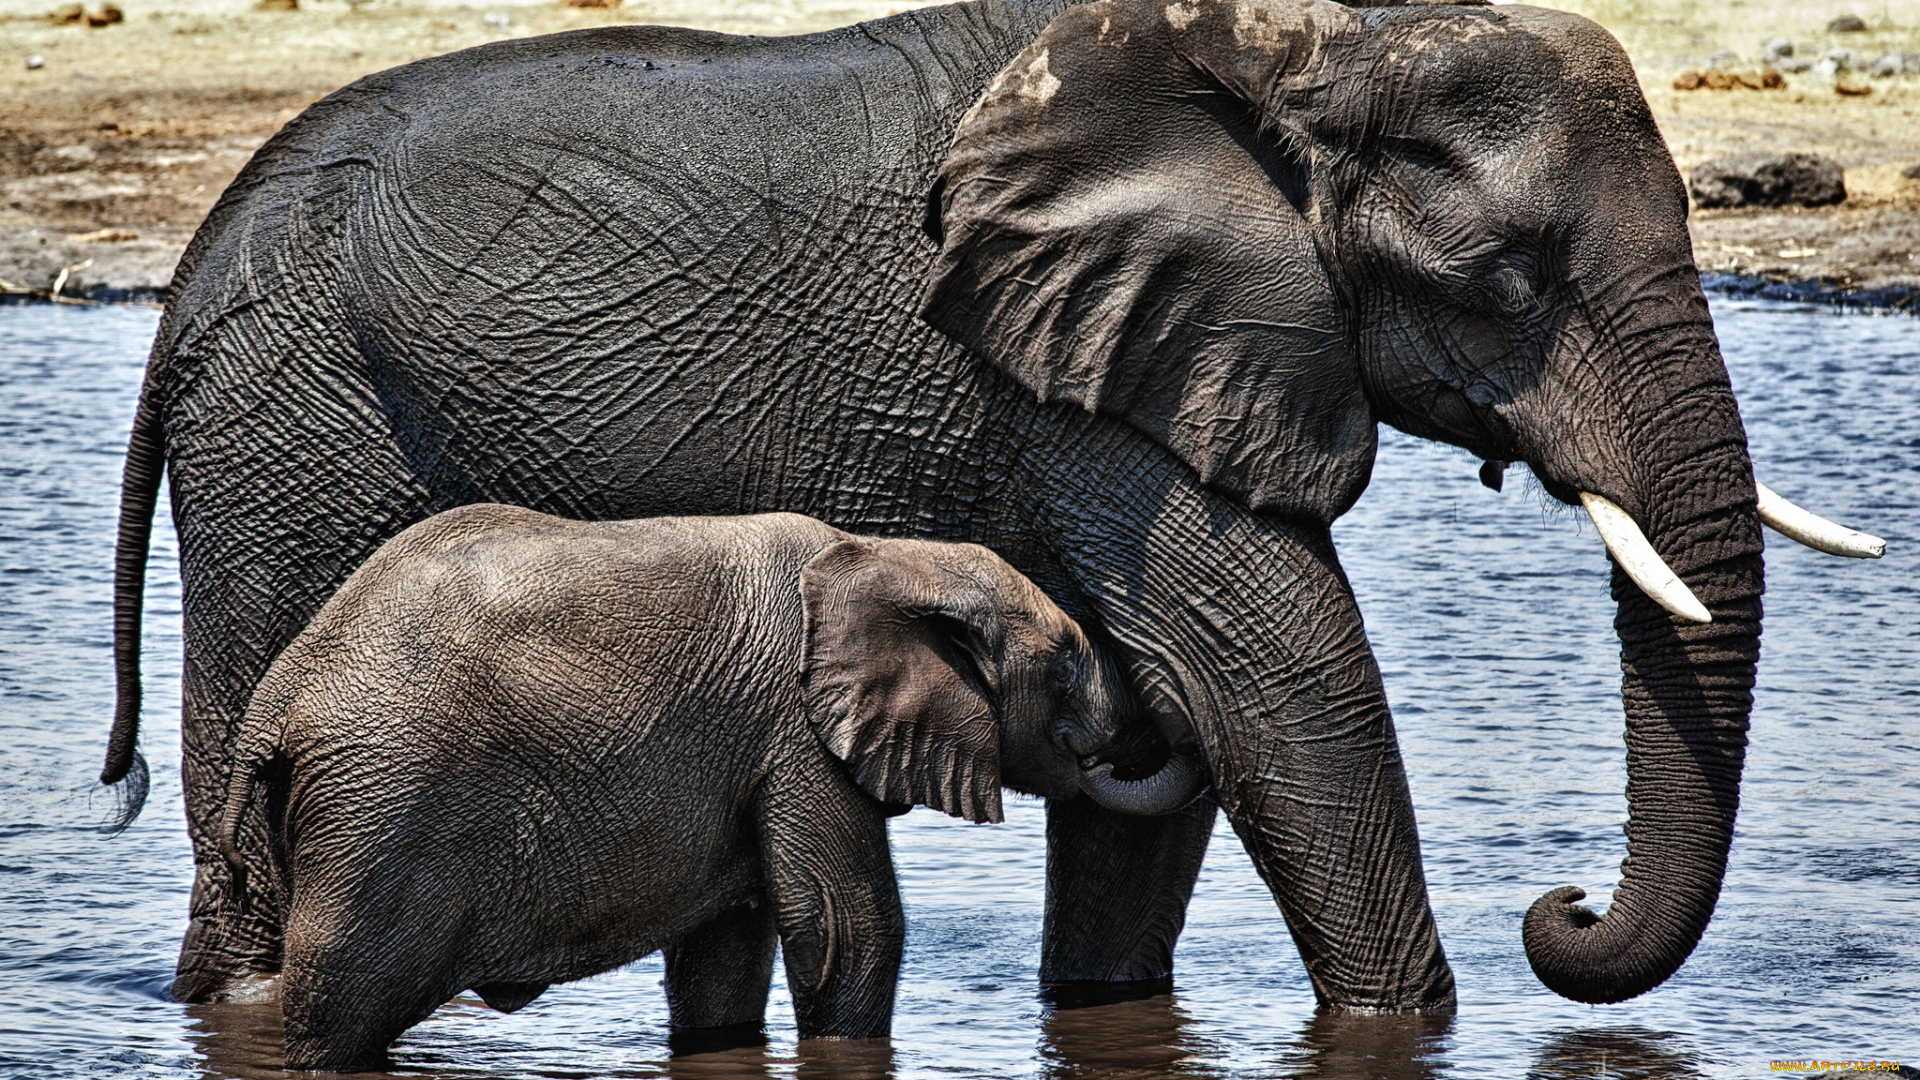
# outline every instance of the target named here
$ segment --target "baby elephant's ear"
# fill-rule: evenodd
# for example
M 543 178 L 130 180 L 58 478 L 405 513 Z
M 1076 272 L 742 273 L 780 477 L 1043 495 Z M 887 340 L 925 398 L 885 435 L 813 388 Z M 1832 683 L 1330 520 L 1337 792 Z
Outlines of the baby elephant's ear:
M 856 782 L 870 795 L 885 802 L 921 804 L 974 822 L 1002 821 L 996 720 L 999 620 L 984 587 L 942 558 L 956 547 L 921 542 L 850 540 L 830 545 L 805 567 L 800 578 L 806 622 L 802 677 L 810 723 L 827 748 L 850 766 Z

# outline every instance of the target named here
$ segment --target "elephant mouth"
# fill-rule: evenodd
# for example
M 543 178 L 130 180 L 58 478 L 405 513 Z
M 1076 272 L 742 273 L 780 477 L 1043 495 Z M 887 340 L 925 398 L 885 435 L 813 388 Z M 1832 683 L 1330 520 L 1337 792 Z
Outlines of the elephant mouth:
M 1206 771 L 1196 759 L 1174 752 L 1153 774 L 1137 779 L 1119 779 L 1114 776 L 1116 765 L 1091 756 L 1081 759 L 1080 789 L 1102 807 L 1119 812 L 1137 815 L 1160 815 L 1174 812 L 1188 805 L 1207 788 Z

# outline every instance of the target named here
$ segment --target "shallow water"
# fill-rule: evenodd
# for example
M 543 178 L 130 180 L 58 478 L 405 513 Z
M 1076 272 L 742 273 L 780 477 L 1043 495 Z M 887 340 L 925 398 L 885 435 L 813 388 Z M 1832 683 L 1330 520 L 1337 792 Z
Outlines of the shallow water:
M 1791 499 L 1889 540 L 1879 563 L 1826 558 L 1769 534 L 1766 634 L 1738 836 L 1717 915 L 1692 959 L 1667 984 L 1633 1002 L 1595 1009 L 1556 998 L 1531 976 L 1518 937 L 1525 908 L 1548 888 L 1579 883 L 1603 906 L 1624 852 L 1624 752 L 1605 557 L 1592 528 L 1510 476 L 1505 495 L 1482 489 L 1467 454 L 1385 432 L 1372 489 L 1335 531 L 1383 667 L 1411 777 L 1436 917 L 1459 982 L 1460 1009 L 1454 1018 L 1314 1017 L 1310 987 L 1276 909 L 1223 821 L 1194 896 L 1172 995 L 1092 1008 L 1050 1008 L 1035 995 L 1044 861 L 1040 805 L 1014 800 L 1005 826 L 964 826 L 921 809 L 893 824 L 910 929 L 892 1048 L 798 1059 L 785 987 L 776 982 L 767 1049 L 668 1060 L 659 959 L 551 992 L 513 1017 L 461 1000 L 413 1031 L 395 1049 L 402 1072 L 468 1076 L 971 1076 L 1668 1077 L 1756 1075 L 1773 1059 L 1920 1059 L 1920 482 L 1920 322 L 1721 301 L 1715 314 L 1761 476 Z M 177 722 L 161 703 L 144 736 L 155 782 L 146 815 L 118 839 L 92 832 L 112 807 L 93 785 L 111 712 L 109 572 L 121 454 L 156 313 L 147 309 L 0 308 L 0 1074 L 42 1077 L 256 1075 L 275 1060 L 277 1018 L 261 1006 L 184 1007 L 166 1000 L 191 875 L 179 793 Z M 150 703 L 178 700 L 179 595 L 171 533 L 157 529 L 144 642 Z

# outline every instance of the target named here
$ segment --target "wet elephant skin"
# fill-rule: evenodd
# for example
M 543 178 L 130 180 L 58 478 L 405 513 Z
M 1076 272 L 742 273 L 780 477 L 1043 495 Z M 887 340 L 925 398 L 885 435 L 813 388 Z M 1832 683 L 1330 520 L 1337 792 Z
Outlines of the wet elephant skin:
M 765 1019 L 777 934 L 801 1039 L 875 1039 L 889 1034 L 905 930 L 885 819 L 919 804 L 974 822 L 1001 821 L 1001 787 L 1071 801 L 1132 713 L 1120 672 L 1041 591 L 980 545 L 856 537 L 795 514 L 579 522 L 503 505 L 472 504 L 410 527 L 364 563 L 268 670 L 244 720 L 220 839 L 242 898 L 256 875 L 286 913 L 280 999 L 289 1070 L 362 1071 L 383 1066 L 392 1041 L 469 987 L 498 1011 L 517 1012 L 554 984 L 602 974 L 664 949 L 670 974 L 669 1023 L 676 1034 L 757 1026 Z M 273 856 L 265 865 L 244 856 L 264 846 Z
M 117 609 L 122 700 L 106 780 L 135 764 L 137 585 L 153 488 L 168 469 L 185 579 L 184 781 L 199 870 L 175 994 L 200 1000 L 279 960 L 270 899 L 244 921 L 220 916 L 227 878 L 208 843 L 233 729 L 262 670 L 381 540 L 438 509 L 491 500 L 576 518 L 796 510 L 856 532 L 980 541 L 1000 552 L 1120 655 L 1167 742 L 1204 756 L 1214 795 L 1274 895 L 1323 1004 L 1390 1009 L 1450 1007 L 1454 987 L 1427 900 L 1409 794 L 1380 677 L 1327 529 L 1365 488 L 1377 421 L 1530 467 L 1556 499 L 1600 494 L 1627 512 L 1714 615 L 1712 625 L 1678 624 L 1616 573 L 1627 717 L 1630 863 L 1606 920 L 1554 892 L 1529 917 L 1525 947 L 1545 983 L 1579 1000 L 1616 1001 L 1655 986 L 1684 961 L 1711 915 L 1732 830 L 1759 632 L 1760 543 L 1744 435 L 1690 258 L 1684 192 L 1618 44 L 1578 17 L 1526 8 L 1346 8 L 1316 0 L 1032 5 L 986 0 L 801 38 L 760 40 L 637 26 L 505 42 L 380 73 L 324 99 L 267 144 L 220 202 L 186 255 L 154 352 L 129 459 Z M 1070 810 L 1050 810 L 1044 982 L 1165 979 L 1214 805 L 1155 820 Z

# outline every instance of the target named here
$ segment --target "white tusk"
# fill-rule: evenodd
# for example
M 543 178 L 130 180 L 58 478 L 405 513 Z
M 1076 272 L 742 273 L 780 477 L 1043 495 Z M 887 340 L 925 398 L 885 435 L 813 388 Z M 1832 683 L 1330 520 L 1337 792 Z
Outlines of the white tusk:
M 1764 524 L 1801 544 L 1833 555 L 1856 558 L 1881 558 L 1886 550 L 1884 539 L 1843 527 L 1797 506 L 1756 481 L 1758 515 Z
M 1639 527 L 1628 514 L 1617 505 L 1598 495 L 1581 491 L 1580 497 L 1604 543 L 1616 562 L 1646 595 L 1672 614 L 1698 623 L 1711 623 L 1711 614 L 1656 552 Z

